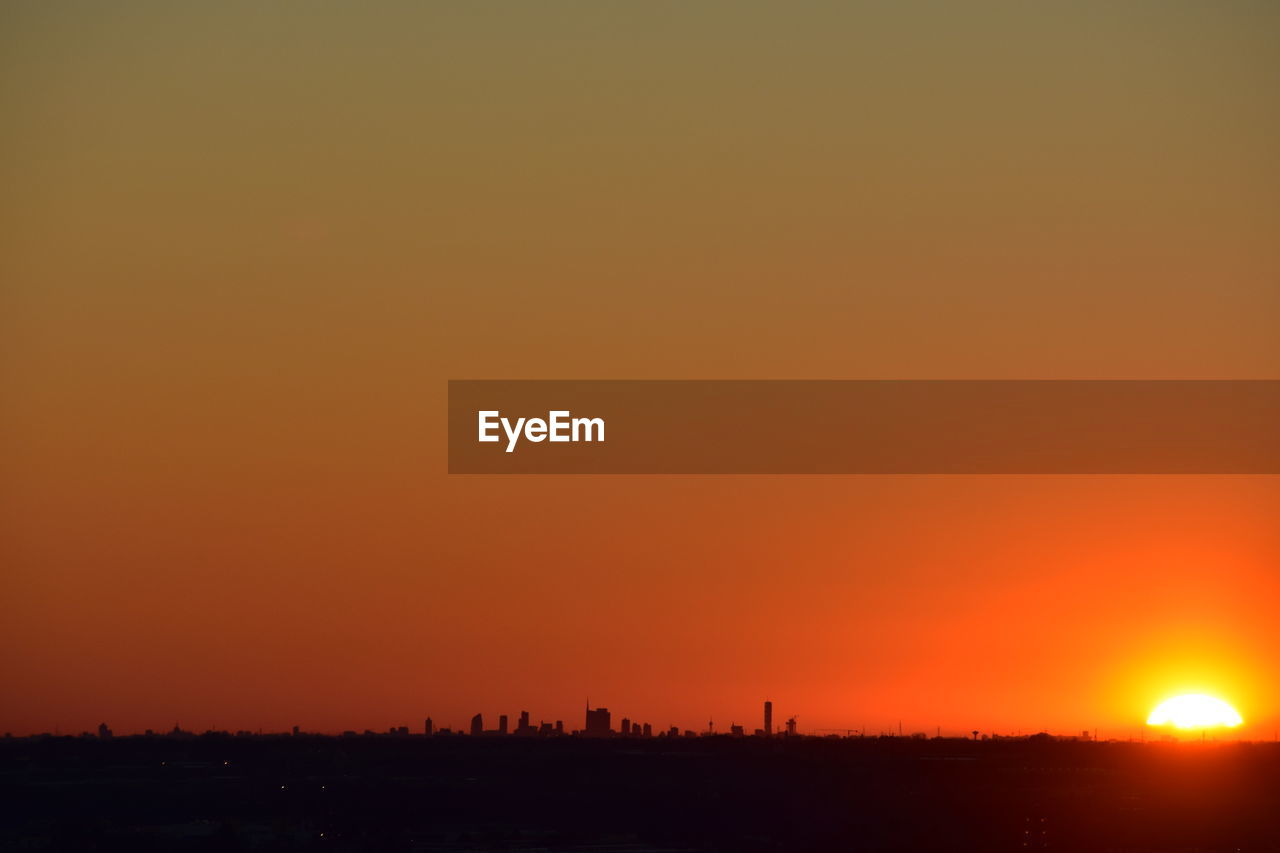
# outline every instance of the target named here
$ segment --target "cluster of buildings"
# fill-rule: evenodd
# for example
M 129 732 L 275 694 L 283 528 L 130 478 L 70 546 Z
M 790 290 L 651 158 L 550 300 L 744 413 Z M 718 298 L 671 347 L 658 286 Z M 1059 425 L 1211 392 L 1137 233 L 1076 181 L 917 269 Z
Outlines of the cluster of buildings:
M 517 737 L 644 738 L 691 738 L 711 736 L 770 738 L 799 736 L 796 719 L 793 715 L 775 730 L 772 701 L 764 701 L 762 711 L 762 726 L 749 731 L 742 725 L 731 723 L 727 730 L 717 730 L 714 721 L 708 721 L 706 729 L 698 731 L 672 726 L 662 730 L 655 729 L 649 722 L 639 722 L 623 716 L 615 729 L 611 711 L 604 707 L 592 707 L 587 701 L 582 729 L 569 729 L 562 720 L 532 722 L 529 711 L 520 711 L 513 728 L 507 714 L 498 715 L 495 727 L 486 728 L 484 714 L 476 713 L 465 730 L 437 727 L 431 717 L 425 718 L 421 736 Z M 972 740 L 1034 740 L 1041 739 L 1087 741 L 1098 741 L 1097 733 L 1084 730 L 1079 735 L 1017 734 L 1012 736 L 972 731 Z M 343 737 L 406 737 L 414 735 L 409 726 L 393 726 L 386 730 L 342 731 Z M 205 732 L 211 734 L 240 737 L 279 736 L 284 733 L 299 736 L 310 734 L 295 725 L 291 732 L 266 734 L 262 731 Z M 819 729 L 809 733 L 819 737 L 866 737 L 868 732 L 852 729 Z M 169 738 L 194 738 L 200 736 L 175 724 L 172 730 L 162 735 Z M 98 726 L 96 740 L 110 740 L 115 734 L 105 722 Z M 900 724 L 897 737 L 924 740 L 930 737 L 923 732 L 903 734 Z M 79 737 L 95 739 L 94 733 L 84 731 Z M 148 729 L 143 736 L 154 737 L 161 734 Z M 3 739 L 13 739 L 12 735 L 6 732 Z M 880 738 L 893 736 L 881 731 Z M 45 733 L 33 737 L 57 736 Z M 942 738 L 940 729 L 935 737 Z
M 762 711 L 762 726 L 748 732 L 745 726 L 731 723 L 727 730 L 717 730 L 714 721 L 709 720 L 705 730 L 695 731 L 673 725 L 658 731 L 648 722 L 635 721 L 623 716 L 615 730 L 611 711 L 604 707 L 593 708 L 587 701 L 582 729 L 568 729 L 563 720 L 532 722 L 529 711 L 521 711 L 513 728 L 507 714 L 498 715 L 496 727 L 486 728 L 484 714 L 476 713 L 465 730 L 437 727 L 431 717 L 425 718 L 421 734 L 427 736 L 513 737 L 642 738 L 692 738 L 714 736 L 769 738 L 777 737 L 792 738 L 799 736 L 796 717 L 790 717 L 775 731 L 773 719 L 773 702 L 764 701 Z M 975 731 L 970 733 L 973 740 L 1017 740 L 1098 741 L 1097 733 L 1084 730 L 1078 735 L 1050 735 L 1046 733 L 1005 735 Z M 413 733 L 409 726 L 393 726 L 386 730 L 342 731 L 342 737 L 410 737 Z M 204 734 L 242 737 L 278 737 L 282 735 L 302 736 L 310 734 L 296 725 L 288 733 L 266 733 L 262 731 L 208 732 Z M 852 729 L 819 729 L 810 732 L 811 736 L 833 738 L 868 737 L 868 732 Z M 197 733 L 184 730 L 176 723 L 172 730 L 162 734 L 168 738 L 187 739 L 198 737 Z M 105 722 L 97 728 L 96 740 L 110 740 L 115 734 Z M 898 738 L 917 740 L 931 739 L 925 732 L 905 734 L 899 725 Z M 143 736 L 154 737 L 162 735 L 148 728 Z M 95 739 L 92 732 L 82 732 L 80 738 Z M 46 732 L 32 737 L 58 736 Z M 3 739 L 12 740 L 12 734 L 4 733 Z M 879 738 L 894 736 L 881 731 Z M 942 739 L 940 728 L 935 737 Z
M 635 721 L 623 716 L 615 730 L 611 712 L 605 707 L 592 708 L 588 702 L 585 708 L 584 726 L 577 730 L 567 730 L 563 720 L 541 721 L 536 725 L 531 724 L 529 711 L 521 711 L 514 729 L 510 727 L 508 714 L 498 715 L 496 728 L 486 728 L 483 713 L 477 713 L 471 718 L 467 734 L 478 737 L 523 736 L 549 737 L 571 735 L 588 738 L 610 738 L 693 737 L 722 734 L 740 737 L 749 736 L 744 726 L 732 723 L 727 732 L 716 732 L 714 721 L 709 721 L 707 729 L 702 733 L 672 725 L 664 730 L 655 730 L 651 723 Z M 754 729 L 751 735 L 757 737 L 774 737 L 772 701 L 765 701 L 763 708 L 763 727 Z M 437 728 L 429 716 L 424 722 L 424 734 L 428 736 L 462 734 L 447 728 Z M 796 736 L 796 719 L 791 717 L 777 734 L 788 736 Z M 407 726 L 391 729 L 390 734 L 408 734 Z
M 476 737 L 554 737 L 573 736 L 587 738 L 610 738 L 697 737 L 719 735 L 746 737 L 798 736 L 796 718 L 790 717 L 777 732 L 774 728 L 772 702 L 763 702 L 762 726 L 749 733 L 744 726 L 732 723 L 726 731 L 717 731 L 713 721 L 709 721 L 706 729 L 700 732 L 673 725 L 664 730 L 657 730 L 648 722 L 635 721 L 623 716 L 615 730 L 609 708 L 586 705 L 582 729 L 568 729 L 563 720 L 531 722 L 529 711 L 521 711 L 513 728 L 507 714 L 498 715 L 496 727 L 486 729 L 484 717 L 480 712 L 472 716 L 467 731 L 455 731 L 448 727 L 437 728 L 431 716 L 425 719 L 422 732 L 426 737 L 464 735 Z M 412 734 L 409 726 L 393 726 L 384 731 L 365 730 L 361 732 L 350 730 L 342 732 L 343 737 L 374 736 L 408 737 Z M 164 735 L 170 738 L 195 738 L 198 734 L 183 729 L 177 724 Z M 113 738 L 113 732 L 105 722 L 98 726 L 97 739 L 106 740 Z M 263 731 L 215 732 L 240 737 L 263 736 Z M 288 734 L 299 736 L 309 734 L 296 725 Z M 160 734 L 148 728 L 143 736 L 154 737 Z M 93 738 L 93 733 L 85 732 L 80 737 Z

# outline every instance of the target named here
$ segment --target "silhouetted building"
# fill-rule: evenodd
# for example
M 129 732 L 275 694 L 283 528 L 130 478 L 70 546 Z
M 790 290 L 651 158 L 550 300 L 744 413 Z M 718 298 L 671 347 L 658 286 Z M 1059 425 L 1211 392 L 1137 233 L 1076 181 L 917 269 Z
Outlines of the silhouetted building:
M 424 732 L 425 736 L 430 737 L 435 733 L 435 729 L 433 721 L 431 717 L 426 717 L 424 724 Z
M 646 738 L 652 737 L 652 726 L 648 723 L 643 723 L 642 736 Z
M 772 719 L 773 709 L 771 701 L 764 701 L 764 723 L 763 732 L 765 737 L 771 737 L 773 733 L 773 728 Z
M 504 714 L 499 716 L 498 734 L 503 735 L 508 734 L 508 716 Z
M 100 723 L 98 727 L 98 737 L 103 740 L 111 739 L 113 737 L 113 733 L 106 723 Z
M 557 720 L 555 723 L 555 733 L 558 735 L 564 735 L 564 725 L 562 720 Z
M 611 716 L 608 709 L 601 707 L 592 710 L 588 704 L 586 708 L 585 726 L 583 734 L 588 737 L 607 737 L 612 734 L 611 725 Z
M 620 732 L 622 736 L 631 736 L 631 722 L 629 718 L 624 717 L 620 724 Z
M 523 735 L 529 735 L 535 733 L 529 722 L 529 711 L 521 711 L 518 723 L 516 730 L 516 734 Z
M 788 736 L 795 736 L 797 733 L 797 722 L 795 717 L 790 717 L 785 724 L 785 731 Z
M 472 717 L 470 732 L 472 736 L 479 736 L 483 734 L 483 718 L 481 713 L 478 713 Z

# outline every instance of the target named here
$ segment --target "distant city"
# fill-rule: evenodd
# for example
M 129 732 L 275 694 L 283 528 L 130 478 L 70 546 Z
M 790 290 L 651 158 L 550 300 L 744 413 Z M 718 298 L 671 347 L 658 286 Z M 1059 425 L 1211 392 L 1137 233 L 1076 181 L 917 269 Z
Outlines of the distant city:
M 520 710 L 513 727 L 508 714 L 496 715 L 496 725 L 487 726 L 484 713 L 476 713 L 464 729 L 438 725 L 427 715 L 420 727 L 397 725 L 384 730 L 344 730 L 341 737 L 412 737 L 556 738 L 565 737 L 595 739 L 618 738 L 693 738 L 708 737 L 731 738 L 905 738 L 920 740 L 944 738 L 939 726 L 932 732 L 904 732 L 900 723 L 896 731 L 877 731 L 849 728 L 800 731 L 796 716 L 790 716 L 775 729 L 773 703 L 764 700 L 761 713 L 761 726 L 753 728 L 735 722 L 718 729 L 714 720 L 708 720 L 705 729 L 697 730 L 672 725 L 658 730 L 649 722 L 622 717 L 615 728 L 612 712 L 606 707 L 591 707 L 589 700 L 585 706 L 582 728 L 571 728 L 562 720 L 533 722 L 529 711 Z M 287 731 L 238 730 L 234 731 L 209 730 L 202 733 L 184 729 L 176 722 L 172 729 L 161 731 L 146 729 L 142 737 L 190 738 L 205 734 L 241 737 L 323 736 L 328 733 L 306 731 L 296 725 Z M 1000 740 L 1032 738 L 1081 741 L 1097 741 L 1097 731 L 1084 730 L 1077 734 L 1051 735 L 1046 732 L 1005 734 L 987 733 L 975 730 L 959 735 L 949 735 L 952 740 Z M 97 726 L 97 733 L 81 732 L 77 737 L 106 740 L 116 735 L 105 721 Z M 70 736 L 59 731 L 29 735 L 34 738 Z M 14 739 L 13 734 L 5 732 L 4 739 Z
M 707 722 L 697 730 L 663 727 L 587 703 L 573 721 L 539 719 L 529 713 L 456 715 L 446 727 L 423 715 L 417 724 L 356 731 L 190 731 L 177 724 L 163 730 L 116 735 L 106 722 L 92 732 L 0 737 L 0 850 L 126 850 L 130 853 L 309 850 L 337 853 L 741 853 L 848 850 L 876 851 L 1041 850 L 1167 853 L 1174 851 L 1280 850 L 1280 743 L 1165 743 L 1172 738 L 1101 740 L 1091 731 L 1074 734 L 916 731 L 801 730 L 792 708 L 775 717 L 775 702 L 753 708 L 751 724 Z

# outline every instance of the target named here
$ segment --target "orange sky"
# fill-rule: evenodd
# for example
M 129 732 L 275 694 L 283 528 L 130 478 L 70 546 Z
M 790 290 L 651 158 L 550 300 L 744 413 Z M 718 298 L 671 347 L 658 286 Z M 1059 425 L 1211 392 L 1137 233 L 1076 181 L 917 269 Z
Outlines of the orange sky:
M 1274 477 L 447 477 L 444 382 L 450 378 L 1280 378 L 1278 9 L 1263 3 L 1084 3 L 1054 11 L 1014 3 L 904 4 L 874 8 L 711 3 L 298 6 L 67 3 L 5 8 L 0 20 L 0 470 L 0 731 L 169 728 L 371 728 L 519 712 L 580 726 L 584 697 L 656 725 L 757 724 L 761 699 L 808 728 L 1080 731 L 1127 738 L 1158 699 L 1184 688 L 1221 694 L 1241 708 L 1249 737 L 1270 737 L 1280 724 L 1280 632 L 1270 611 L 1280 596 L 1279 486 Z

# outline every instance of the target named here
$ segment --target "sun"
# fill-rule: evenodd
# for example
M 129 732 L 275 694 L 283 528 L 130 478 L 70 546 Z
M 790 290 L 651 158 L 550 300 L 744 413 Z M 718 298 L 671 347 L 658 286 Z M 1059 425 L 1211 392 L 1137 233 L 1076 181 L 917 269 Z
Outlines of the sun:
M 1184 730 L 1240 726 L 1243 721 L 1241 715 L 1228 703 L 1218 698 L 1203 694 L 1184 694 L 1163 701 L 1152 711 L 1147 720 L 1149 726 L 1169 726 Z

